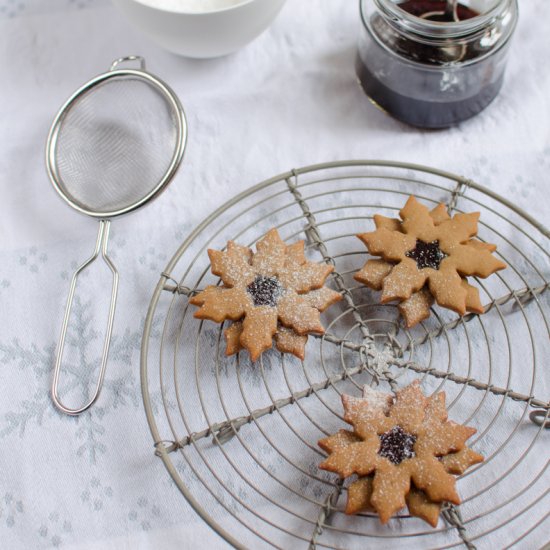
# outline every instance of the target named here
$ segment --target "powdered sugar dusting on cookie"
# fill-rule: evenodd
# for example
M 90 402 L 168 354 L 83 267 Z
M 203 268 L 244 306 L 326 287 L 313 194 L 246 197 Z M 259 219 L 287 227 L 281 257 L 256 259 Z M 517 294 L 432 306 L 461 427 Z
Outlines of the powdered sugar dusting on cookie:
M 363 399 L 367 402 L 367 406 L 370 408 L 381 411 L 386 415 L 389 409 L 393 402 L 393 397 L 385 392 L 378 391 L 367 385 L 364 385 L 363 390 Z
M 324 444 L 337 436 L 331 436 L 319 444 L 331 454 L 319 467 L 347 477 L 353 474 L 372 477 L 372 483 L 364 481 L 354 487 L 354 491 L 348 493 L 348 513 L 354 513 L 371 504 L 384 524 L 403 506 L 412 486 L 414 499 L 406 501 L 411 512 L 435 526 L 441 502 L 461 503 L 456 491 L 454 473 L 462 473 L 467 467 L 480 461 L 482 457 L 465 446 L 465 441 L 474 433 L 474 429 L 447 420 L 443 394 L 436 394 L 429 398 L 424 395 L 417 381 L 397 392 L 394 399 L 367 386 L 364 399 L 346 395 L 342 397 L 346 421 L 354 427 L 353 435 L 359 439 L 354 442 L 349 435 L 344 442 L 340 435 L 338 440 L 341 444 L 332 446 Z M 369 493 L 363 498 L 355 493 L 361 488 Z
M 310 333 L 322 334 L 324 330 L 320 320 L 320 312 L 342 298 L 339 294 L 322 287 L 333 266 L 306 261 L 302 245 L 286 245 L 276 230 L 272 229 L 256 244 L 256 252 L 230 241 L 225 251 L 209 250 L 213 273 L 220 276 L 224 283 L 224 287 L 215 287 L 217 292 L 207 289 L 191 298 L 190 303 L 201 307 L 194 317 L 221 322 L 228 320 L 242 323 L 242 330 L 229 332 L 227 336 L 230 345 L 227 349 L 229 354 L 236 353 L 242 348 L 247 349 L 255 361 L 261 353 L 272 346 L 272 338 L 276 336 L 281 326 L 285 327 L 284 334 L 276 342 L 278 349 L 284 352 L 288 351 L 303 360 L 305 347 L 305 336 Z M 307 300 L 308 292 L 324 288 L 326 292 L 317 292 L 311 300 Z M 294 339 L 290 337 L 289 330 L 296 335 Z

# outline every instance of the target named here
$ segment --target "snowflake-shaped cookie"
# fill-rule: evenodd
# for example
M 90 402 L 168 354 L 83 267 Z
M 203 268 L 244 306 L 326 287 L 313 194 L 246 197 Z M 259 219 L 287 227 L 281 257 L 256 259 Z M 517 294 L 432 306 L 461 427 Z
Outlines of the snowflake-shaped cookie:
M 192 298 L 189 302 L 200 307 L 195 313 L 196 318 L 207 319 L 220 323 L 227 320 L 236 321 L 225 330 L 227 356 L 231 355 L 243 348 L 248 350 L 253 361 L 272 346 L 272 339 L 279 351 L 291 353 L 303 360 L 308 333 L 324 334 L 324 329 L 320 320 L 320 312 L 341 299 L 339 293 L 323 285 L 334 268 L 330 265 L 308 261 L 304 254 L 304 240 L 287 246 L 281 239 L 276 229 L 272 229 L 256 244 L 256 252 L 229 240 L 226 251 L 208 250 L 212 273 L 221 277 L 224 286 L 210 286 Z
M 483 313 L 478 290 L 467 282 L 466 276 L 486 277 L 507 266 L 492 255 L 497 246 L 473 238 L 477 233 L 477 221 L 480 213 L 457 214 L 450 218 L 444 205 L 440 204 L 431 211 L 411 196 L 400 213 L 401 220 L 374 215 L 376 231 L 357 235 L 368 247 L 369 253 L 383 258 L 368 260 L 362 269 L 355 275 L 355 279 L 376 290 L 382 290 L 381 303 L 387 303 L 396 300 L 400 302 L 399 308 L 409 328 L 429 316 L 430 308 L 434 298 L 439 305 L 453 310 L 462 315 L 468 312 Z
M 398 392 L 395 398 L 368 388 L 364 398 L 356 398 L 346 395 L 342 396 L 346 422 L 353 426 L 354 431 L 343 430 L 318 442 L 329 454 L 328 458 L 320 464 L 320 468 L 337 473 L 343 478 L 356 474 L 360 477 L 349 486 L 346 512 L 352 514 L 365 509 L 372 509 L 378 514 L 382 523 L 386 523 L 395 513 L 406 505 L 412 514 L 421 517 L 433 525 L 437 523 L 441 502 L 459 503 L 454 474 L 461 474 L 470 466 L 482 461 L 483 457 L 465 446 L 466 441 L 477 430 L 448 420 L 444 393 L 435 394 L 428 398 L 423 395 L 417 381 Z

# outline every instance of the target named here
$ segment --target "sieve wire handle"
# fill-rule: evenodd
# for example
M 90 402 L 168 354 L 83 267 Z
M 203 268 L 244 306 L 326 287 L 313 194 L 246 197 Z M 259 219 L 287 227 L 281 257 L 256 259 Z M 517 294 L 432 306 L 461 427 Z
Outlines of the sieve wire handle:
M 106 220 L 100 220 L 97 239 L 94 251 L 91 257 L 82 264 L 73 274 L 66 306 L 60 338 L 57 350 L 51 393 L 54 404 L 61 411 L 69 415 L 75 416 L 80 414 L 92 406 L 98 398 L 102 387 L 107 361 L 116 307 L 119 274 L 107 253 L 107 245 L 109 236 L 110 222 Z M 112 273 L 112 281 L 110 305 L 99 375 L 95 391 L 90 401 L 81 407 L 74 409 L 67 407 L 60 401 L 58 389 L 63 353 L 73 300 L 79 275 L 92 263 L 97 259 L 100 254 Z

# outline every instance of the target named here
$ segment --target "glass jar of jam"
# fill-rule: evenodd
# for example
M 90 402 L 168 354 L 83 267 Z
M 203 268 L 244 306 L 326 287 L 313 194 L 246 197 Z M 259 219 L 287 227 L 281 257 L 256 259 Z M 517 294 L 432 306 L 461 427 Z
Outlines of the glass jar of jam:
M 372 102 L 398 119 L 411 125 L 426 128 L 446 128 L 469 118 L 483 110 L 497 95 L 502 85 L 508 49 L 518 16 L 517 0 L 463 0 L 456 3 L 443 0 L 360 0 L 361 27 L 356 65 L 357 76 L 366 94 Z M 449 12 L 454 3 L 454 10 Z

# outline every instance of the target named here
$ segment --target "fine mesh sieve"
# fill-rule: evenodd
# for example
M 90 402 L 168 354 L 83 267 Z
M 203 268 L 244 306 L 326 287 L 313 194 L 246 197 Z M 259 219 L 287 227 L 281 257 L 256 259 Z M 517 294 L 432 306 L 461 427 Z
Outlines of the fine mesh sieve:
M 144 59 L 135 55 L 115 60 L 109 71 L 94 78 L 74 93 L 61 108 L 52 125 L 48 138 L 46 150 L 47 171 L 56 191 L 70 206 L 83 213 L 101 220 L 94 252 L 75 272 L 72 279 L 57 352 L 52 387 L 52 399 L 59 409 L 68 414 L 77 415 L 89 408 L 99 396 L 105 372 L 115 311 L 118 286 L 118 273 L 107 253 L 110 218 L 131 212 L 156 197 L 169 183 L 180 164 L 185 147 L 187 130 L 184 113 L 178 98 L 166 84 L 146 71 Z M 100 254 L 112 274 L 111 298 L 99 375 L 94 393 L 86 404 L 76 409 L 66 407 L 60 401 L 58 388 L 65 338 L 78 277 Z M 121 63 L 139 61 L 140 69 L 120 68 Z

